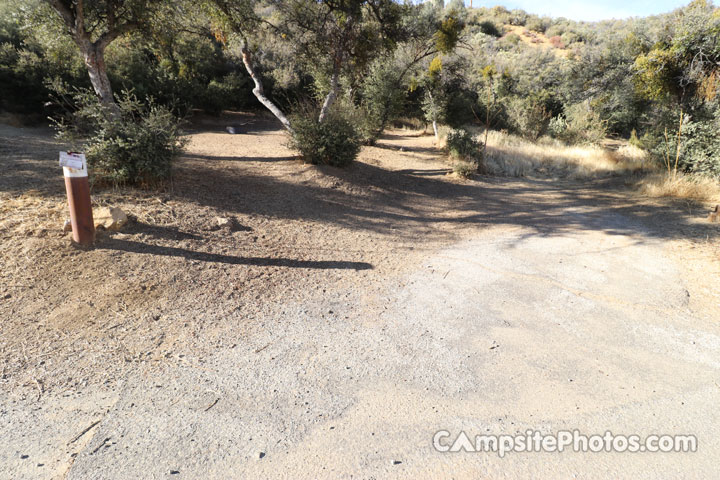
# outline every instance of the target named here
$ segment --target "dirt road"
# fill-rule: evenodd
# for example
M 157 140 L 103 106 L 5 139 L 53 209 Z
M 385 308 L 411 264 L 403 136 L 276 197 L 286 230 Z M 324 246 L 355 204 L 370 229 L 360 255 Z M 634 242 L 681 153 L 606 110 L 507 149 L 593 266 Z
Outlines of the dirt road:
M 124 233 L 103 235 L 94 251 L 77 252 L 57 230 L 63 219 L 62 192 L 37 172 L 48 164 L 29 160 L 54 151 L 40 131 L 0 130 L 8 148 L 2 160 L 13 174 L 0 181 L 3 208 L 3 289 L 0 293 L 2 372 L 0 399 L 0 478 L 157 478 L 714 478 L 720 449 L 720 308 L 717 227 L 704 223 L 695 207 L 649 203 L 626 192 L 617 178 L 580 183 L 488 178 L 464 182 L 450 177 L 430 138 L 397 131 L 363 152 L 360 163 L 345 171 L 299 165 L 281 145 L 282 133 L 259 120 L 237 136 L 225 135 L 221 124 L 199 124 L 171 191 L 162 194 L 98 192 L 95 201 L 120 205 L 137 219 Z M 699 443 L 696 453 L 508 453 L 440 453 L 432 447 L 435 432 L 514 435 L 534 429 L 545 433 L 576 429 L 585 434 L 693 434 Z M 217 228 L 215 216 L 232 218 L 232 227 Z M 31 216 L 39 207 L 48 214 Z

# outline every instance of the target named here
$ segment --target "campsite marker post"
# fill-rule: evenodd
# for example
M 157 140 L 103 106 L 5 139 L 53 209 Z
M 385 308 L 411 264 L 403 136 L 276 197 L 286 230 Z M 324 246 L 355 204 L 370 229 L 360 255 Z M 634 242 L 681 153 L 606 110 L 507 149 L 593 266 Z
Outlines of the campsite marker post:
M 85 155 L 71 152 L 60 152 L 60 164 L 63 168 L 64 177 L 70 213 L 73 240 L 80 245 L 89 245 L 93 243 L 95 238 L 95 231 L 91 204 L 87 165 Z

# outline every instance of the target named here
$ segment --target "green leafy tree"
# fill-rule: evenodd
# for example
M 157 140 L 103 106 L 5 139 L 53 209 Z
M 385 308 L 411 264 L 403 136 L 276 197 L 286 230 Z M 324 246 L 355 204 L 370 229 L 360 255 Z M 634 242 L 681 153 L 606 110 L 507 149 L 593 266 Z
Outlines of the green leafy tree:
M 288 130 L 292 131 L 291 122 L 275 103 L 264 94 L 262 79 L 254 55 L 262 39 L 270 38 L 291 52 L 292 58 L 314 77 L 317 90 L 322 98 L 318 121 L 323 123 L 339 94 L 342 76 L 353 78 L 356 71 L 365 69 L 381 50 L 393 47 L 399 34 L 398 26 L 405 7 L 390 0 L 268 0 L 261 2 L 249 1 L 211 0 L 223 25 L 239 37 L 243 61 L 247 70 L 255 84 L 254 94 L 283 124 Z
M 707 86 L 713 83 L 718 74 L 720 62 L 720 16 L 714 6 L 705 0 L 697 0 L 677 13 L 670 27 L 667 37 L 646 53 L 639 56 L 635 62 L 636 73 L 635 84 L 638 91 L 647 98 L 664 105 L 676 115 L 677 120 L 672 134 L 666 124 L 662 136 L 664 144 L 662 157 L 669 174 L 677 175 L 684 139 L 684 123 L 689 120 L 687 115 L 700 110 L 704 102 L 712 95 L 712 87 L 709 92 Z
M 425 114 L 425 118 L 432 124 L 436 142 L 440 140 L 438 124 L 446 119 L 445 113 L 448 101 L 448 97 L 443 86 L 443 64 L 441 56 L 436 56 L 430 63 L 425 79 L 425 95 L 423 101 L 423 110 Z
M 83 57 L 94 90 L 103 104 L 117 111 L 105 61 L 105 49 L 116 39 L 128 33 L 139 29 L 151 21 L 154 10 L 165 2 L 158 0 L 44 0 L 59 17 L 66 31 L 77 45 Z
M 478 105 L 481 109 L 481 115 L 484 111 L 482 122 L 484 123 L 485 130 L 483 146 L 483 156 L 485 156 L 489 131 L 494 125 L 496 120 L 503 110 L 503 104 L 508 95 L 510 85 L 512 80 L 507 72 L 499 72 L 495 66 L 491 64 L 486 66 L 481 70 L 479 79 L 475 87 L 478 93 Z

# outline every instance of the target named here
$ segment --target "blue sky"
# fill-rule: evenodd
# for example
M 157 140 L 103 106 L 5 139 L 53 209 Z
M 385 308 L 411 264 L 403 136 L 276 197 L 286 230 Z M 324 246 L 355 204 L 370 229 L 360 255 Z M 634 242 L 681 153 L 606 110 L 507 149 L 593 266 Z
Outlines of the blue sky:
M 557 0 L 540 2 L 528 0 L 473 0 L 473 7 L 502 5 L 510 9 L 519 8 L 531 13 L 556 17 L 564 17 L 576 20 L 592 21 L 616 18 L 625 18 L 635 16 L 645 16 L 672 11 L 676 8 L 688 4 L 692 0 L 643 0 L 639 1 L 625 0 L 588 1 L 584 0 Z M 466 4 L 470 5 L 470 0 L 465 0 Z

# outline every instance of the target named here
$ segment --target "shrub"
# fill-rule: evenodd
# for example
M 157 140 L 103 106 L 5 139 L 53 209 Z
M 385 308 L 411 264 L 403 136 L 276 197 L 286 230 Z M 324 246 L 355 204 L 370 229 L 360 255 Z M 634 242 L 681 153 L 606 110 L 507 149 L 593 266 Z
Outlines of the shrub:
M 515 9 L 510 12 L 511 16 L 510 24 L 516 26 L 525 26 L 528 19 L 528 14 L 524 11 L 520 9 Z
M 498 42 L 498 47 L 504 50 L 510 50 L 516 46 L 521 42 L 521 37 L 514 33 L 509 33 L 501 38 Z
M 633 129 L 630 136 L 629 143 L 635 147 L 642 150 L 650 152 L 656 147 L 658 142 L 657 138 L 652 135 L 648 132 L 646 132 L 639 138 L 635 129 Z
M 601 116 L 591 108 L 588 102 L 583 102 L 565 108 L 565 113 L 558 116 L 550 120 L 548 127 L 548 134 L 553 137 L 570 144 L 599 144 L 607 135 L 607 129 L 606 122 L 602 120 Z
M 682 132 L 684 139 L 681 148 L 680 167 L 683 171 L 700 174 L 711 177 L 720 178 L 720 126 L 718 121 L 714 122 L 710 121 L 700 122 L 688 121 L 683 126 Z
M 548 40 L 550 44 L 552 47 L 557 49 L 561 49 L 565 48 L 565 45 L 562 38 L 559 36 L 553 36 L 548 39 Z
M 491 36 L 498 38 L 502 36 L 501 30 L 495 23 L 490 20 L 485 20 L 479 24 L 479 28 L 482 33 Z
M 517 97 L 513 98 L 509 101 L 506 109 L 509 122 L 515 131 L 524 137 L 529 139 L 536 140 L 546 132 L 551 118 L 543 100 L 534 96 L 528 96 L 526 97 Z
M 707 177 L 720 178 L 720 132 L 716 121 L 698 121 L 688 120 L 683 123 L 680 150 L 678 159 L 678 170 L 685 173 L 701 175 Z M 649 151 L 657 162 L 663 166 L 669 173 L 674 171 L 677 152 L 677 132 L 669 129 L 666 134 L 654 135 L 646 134 L 638 140 L 639 146 Z
M 478 164 L 474 162 L 470 162 L 462 160 L 458 160 L 453 165 L 453 172 L 457 175 L 464 178 L 468 178 L 478 172 Z
M 353 162 L 359 153 L 361 142 L 358 134 L 352 123 L 337 111 L 331 112 L 322 123 L 318 121 L 319 112 L 313 108 L 302 108 L 290 117 L 293 131 L 289 147 L 299 152 L 304 160 L 309 163 L 319 165 L 330 165 L 343 168 Z
M 460 35 L 464 26 L 463 22 L 451 15 L 449 15 L 442 21 L 438 30 L 435 35 L 436 47 L 439 52 L 448 53 L 454 49 L 460 39 Z
M 225 110 L 232 108 L 247 108 L 252 104 L 250 91 L 252 91 L 251 81 L 248 76 L 244 76 L 234 72 L 227 75 L 220 80 L 211 80 L 202 96 L 202 101 L 197 102 L 209 112 L 218 114 Z
M 185 142 L 180 133 L 181 121 L 166 107 L 157 105 L 151 98 L 142 104 L 131 92 L 124 91 L 119 97 L 116 111 L 101 104 L 93 92 L 86 90 L 77 90 L 71 96 L 60 92 L 67 105 L 71 105 L 74 109 L 64 117 L 55 121 L 59 138 L 71 143 L 86 154 L 89 169 L 94 183 L 118 185 L 133 185 L 148 186 L 170 178 L 172 161 L 182 152 Z
M 539 33 L 543 33 L 547 30 L 549 21 L 546 19 L 542 19 L 536 16 L 530 16 L 525 25 L 529 30 L 534 31 Z
M 448 152 L 452 157 L 460 159 L 479 160 L 482 156 L 482 144 L 474 139 L 473 135 L 465 129 L 454 129 L 449 132 L 447 136 L 446 145 Z
M 547 133 L 550 137 L 560 139 L 564 135 L 568 128 L 568 124 L 565 116 L 562 114 L 552 118 L 549 122 L 548 125 Z
M 446 148 L 449 154 L 455 161 L 453 167 L 453 171 L 460 176 L 464 177 L 468 177 L 475 173 L 480 169 L 482 161 L 482 144 L 474 139 L 473 135 L 465 129 L 453 129 L 448 132 L 446 143 Z
M 566 31 L 568 32 L 565 32 L 561 35 L 561 39 L 564 45 L 567 46 L 580 42 L 583 40 L 581 36 L 575 32 L 570 31 Z
M 389 122 L 393 121 L 402 111 L 405 100 L 405 93 L 393 63 L 386 58 L 382 58 L 372 64 L 367 76 L 363 82 L 361 91 L 362 99 L 361 103 L 362 117 L 355 122 L 364 143 L 371 144 L 375 142 Z
M 547 37 L 560 36 L 565 32 L 565 27 L 562 25 L 558 24 L 554 24 L 554 25 L 549 26 L 544 33 Z
M 45 120 L 43 105 L 48 101 L 50 92 L 46 85 L 46 78 L 59 77 L 76 85 L 89 85 L 87 73 L 72 41 L 60 35 L 51 27 L 41 29 L 28 27 L 29 18 L 36 7 L 27 2 L 11 2 L 6 0 L 0 2 L 0 110 L 27 115 L 39 114 L 39 121 Z

